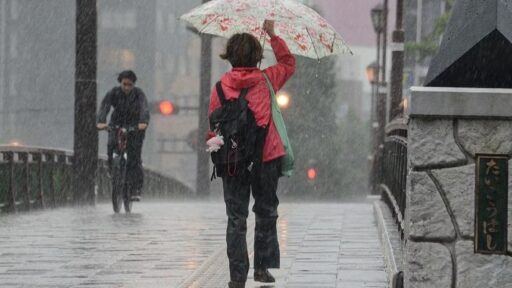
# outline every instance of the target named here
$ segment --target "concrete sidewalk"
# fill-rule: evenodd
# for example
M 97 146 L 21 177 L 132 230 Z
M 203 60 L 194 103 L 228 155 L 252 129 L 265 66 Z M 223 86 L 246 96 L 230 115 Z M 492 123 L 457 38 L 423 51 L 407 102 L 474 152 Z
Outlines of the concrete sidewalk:
M 0 216 L 0 287 L 187 287 L 224 288 L 229 278 L 225 248 L 226 215 L 223 202 L 201 203 L 142 202 L 135 205 L 133 215 L 113 215 L 110 204 L 99 205 L 95 208 L 69 208 Z M 281 204 L 278 227 L 281 249 L 281 269 L 272 271 L 277 280 L 272 286 L 253 283 L 251 270 L 247 287 L 346 287 L 350 288 L 367 287 L 387 287 L 383 258 L 371 203 L 357 204 Z M 248 246 L 252 249 L 254 220 L 252 216 L 249 220 Z

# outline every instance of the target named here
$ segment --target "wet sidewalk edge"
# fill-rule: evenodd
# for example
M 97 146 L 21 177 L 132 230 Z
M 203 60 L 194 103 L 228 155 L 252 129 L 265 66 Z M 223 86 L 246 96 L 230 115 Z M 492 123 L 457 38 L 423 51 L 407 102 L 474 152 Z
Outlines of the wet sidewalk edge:
M 400 239 L 400 236 L 397 230 L 392 227 L 394 222 L 394 220 L 389 209 L 383 201 L 379 199 L 375 199 L 373 202 L 373 207 L 379 235 L 385 262 L 385 269 L 388 277 L 389 287 L 394 287 L 393 279 L 397 273 L 401 271 L 402 255 Z

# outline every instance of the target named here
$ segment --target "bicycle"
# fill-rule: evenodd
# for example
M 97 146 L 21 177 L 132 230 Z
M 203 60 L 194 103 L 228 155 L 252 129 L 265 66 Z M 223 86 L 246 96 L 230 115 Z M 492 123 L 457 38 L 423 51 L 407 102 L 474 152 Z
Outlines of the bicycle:
M 135 126 L 124 126 L 116 125 L 114 126 L 109 126 L 105 129 L 109 132 L 114 131 L 116 144 L 114 148 L 111 168 L 112 186 L 112 199 L 113 209 L 115 213 L 119 213 L 124 203 L 124 209 L 126 213 L 131 213 L 133 202 L 131 199 L 131 192 L 126 181 L 127 159 L 127 149 L 128 133 L 140 130 Z

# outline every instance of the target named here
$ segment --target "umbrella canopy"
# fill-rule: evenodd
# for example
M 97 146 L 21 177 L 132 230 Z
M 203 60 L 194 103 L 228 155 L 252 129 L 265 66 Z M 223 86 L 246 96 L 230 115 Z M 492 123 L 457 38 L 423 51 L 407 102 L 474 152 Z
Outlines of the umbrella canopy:
M 259 39 L 262 44 L 269 40 L 263 29 L 264 20 L 275 20 L 275 33 L 285 40 L 291 52 L 297 55 L 318 59 L 335 54 L 346 53 L 352 53 L 341 37 L 329 23 L 314 10 L 298 2 L 291 0 L 212 0 L 179 17 L 192 25 L 201 33 L 206 33 L 228 38 L 234 34 L 243 32 L 250 33 Z

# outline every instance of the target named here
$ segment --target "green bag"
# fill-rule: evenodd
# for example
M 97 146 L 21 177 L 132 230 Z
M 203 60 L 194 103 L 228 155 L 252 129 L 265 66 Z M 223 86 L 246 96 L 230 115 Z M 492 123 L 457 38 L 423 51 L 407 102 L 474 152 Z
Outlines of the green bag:
M 293 173 L 294 167 L 294 157 L 292 149 L 291 144 L 288 137 L 286 127 L 279 107 L 276 100 L 275 92 L 269 79 L 267 75 L 264 72 L 263 74 L 267 82 L 270 93 L 271 98 L 272 114 L 272 118 L 275 125 L 277 129 L 285 149 L 286 155 L 282 158 L 281 169 L 282 175 L 290 177 Z

